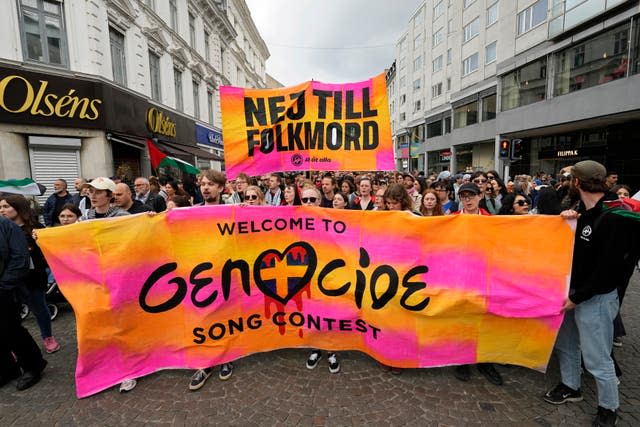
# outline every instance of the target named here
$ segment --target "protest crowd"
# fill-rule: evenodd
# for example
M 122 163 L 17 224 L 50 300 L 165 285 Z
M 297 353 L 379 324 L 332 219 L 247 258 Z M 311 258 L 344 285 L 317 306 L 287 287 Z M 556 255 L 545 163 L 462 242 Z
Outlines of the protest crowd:
M 618 379 L 622 374 L 615 360 L 613 348 L 621 346 L 626 333 L 619 309 L 630 278 L 638 262 L 639 222 L 603 212 L 610 207 L 621 209 L 634 205 L 632 188 L 618 182 L 617 174 L 592 161 L 585 161 L 559 171 L 557 176 L 541 172 L 533 176 L 521 175 L 505 180 L 495 171 L 451 174 L 448 170 L 439 173 L 351 172 L 273 173 L 251 178 L 243 173 L 233 180 L 227 180 L 223 172 L 205 170 L 194 179 L 179 180 L 168 176 L 137 177 L 133 183 L 121 182 L 118 177 L 74 180 L 74 194 L 63 179 L 56 180 L 53 193 L 41 208 L 22 195 L 0 194 L 0 331 L 1 358 L 0 387 L 17 379 L 17 390 L 27 389 L 38 382 L 47 364 L 36 341 L 21 324 L 20 307 L 24 302 L 36 316 L 45 354 L 62 350 L 55 337 L 47 306 L 47 290 L 55 281 L 38 246 L 35 230 L 46 227 L 66 227 L 73 223 L 134 214 L 155 215 L 166 210 L 221 204 L 256 206 L 290 206 L 303 205 L 334 209 L 371 210 L 400 210 L 416 216 L 465 215 L 560 215 L 569 219 L 578 219 L 578 232 L 588 222 L 593 229 L 603 228 L 603 238 L 594 230 L 591 241 L 580 239 L 577 231 L 570 294 L 563 309 L 567 312 L 554 349 L 560 361 L 562 378 L 558 386 L 542 396 L 548 402 L 554 404 L 583 400 L 580 390 L 581 363 L 596 379 L 599 395 L 597 425 L 614 425 L 618 405 Z M 214 371 L 214 367 L 204 367 L 193 373 L 188 386 L 192 391 L 200 389 Z M 492 384 L 502 385 L 502 376 L 493 364 L 485 363 L 476 367 Z M 312 349 L 306 360 L 306 369 L 315 369 L 323 357 L 321 349 Z M 334 374 L 340 372 L 339 353 L 329 351 L 326 355 L 329 371 Z M 219 380 L 227 380 L 233 375 L 233 363 L 225 363 L 217 368 Z M 455 367 L 455 377 L 463 382 L 470 381 L 471 365 Z M 136 378 L 121 382 L 120 391 L 131 391 L 136 385 Z M 402 369 L 381 364 L 381 368 L 398 376 Z M 595 252 L 592 244 L 606 246 L 606 250 Z

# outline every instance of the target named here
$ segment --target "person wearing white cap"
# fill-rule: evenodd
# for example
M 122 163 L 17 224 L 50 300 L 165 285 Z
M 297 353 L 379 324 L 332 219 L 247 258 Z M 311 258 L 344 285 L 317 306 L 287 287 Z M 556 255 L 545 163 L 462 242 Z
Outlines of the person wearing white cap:
M 116 189 L 116 185 L 111 179 L 104 177 L 97 177 L 89 183 L 89 195 L 91 203 L 91 208 L 78 220 L 81 221 L 95 219 L 115 217 L 129 215 L 129 212 L 116 206 L 112 206 L 111 203 L 113 197 L 113 193 Z

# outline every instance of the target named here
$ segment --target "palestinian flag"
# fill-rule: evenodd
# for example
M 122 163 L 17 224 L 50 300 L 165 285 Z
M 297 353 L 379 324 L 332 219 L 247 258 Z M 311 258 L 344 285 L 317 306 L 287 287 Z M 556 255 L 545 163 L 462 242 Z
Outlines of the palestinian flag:
M 5 193 L 25 195 L 32 195 L 39 196 L 45 193 L 46 188 L 29 178 L 25 178 L 21 179 L 0 180 L 0 193 Z
M 196 175 L 200 173 L 199 169 L 189 163 L 177 158 L 169 156 L 162 152 L 154 145 L 150 139 L 146 140 L 153 169 L 156 170 L 161 167 L 171 167 L 179 169 L 188 174 Z

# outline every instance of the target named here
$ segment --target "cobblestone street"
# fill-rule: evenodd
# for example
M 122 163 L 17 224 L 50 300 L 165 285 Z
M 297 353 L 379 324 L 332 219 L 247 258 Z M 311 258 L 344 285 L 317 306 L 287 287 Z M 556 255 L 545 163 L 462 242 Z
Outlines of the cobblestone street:
M 221 383 L 214 374 L 200 391 L 192 392 L 187 389 L 191 372 L 184 370 L 163 371 L 141 379 L 133 392 L 121 394 L 114 388 L 81 400 L 76 399 L 74 386 L 75 352 L 75 321 L 68 305 L 54 324 L 54 332 L 63 346 L 60 352 L 46 356 L 49 364 L 40 383 L 27 391 L 17 392 L 13 383 L 0 388 L 0 426 L 71 425 L 224 425 L 450 425 L 504 425 L 531 426 L 590 425 L 596 410 L 595 383 L 589 375 L 583 378 L 584 402 L 554 406 L 544 402 L 540 396 L 559 381 L 557 361 L 553 357 L 547 374 L 513 366 L 497 366 L 506 381 L 503 387 L 492 386 L 475 370 L 470 383 L 462 383 L 454 378 L 452 368 L 406 370 L 398 377 L 382 371 L 374 360 L 363 354 L 355 352 L 341 352 L 342 371 L 336 375 L 329 374 L 325 358 L 313 372 L 304 367 L 307 354 L 306 350 L 288 350 L 252 355 L 236 362 L 234 376 L 228 381 Z M 623 339 L 623 347 L 614 350 L 624 373 L 620 387 L 619 426 L 640 426 L 640 385 L 637 374 L 640 363 L 640 316 L 636 308 L 640 303 L 640 276 L 637 272 L 632 279 L 623 309 L 628 336 Z M 35 321 L 31 315 L 26 322 L 33 336 L 38 336 Z

